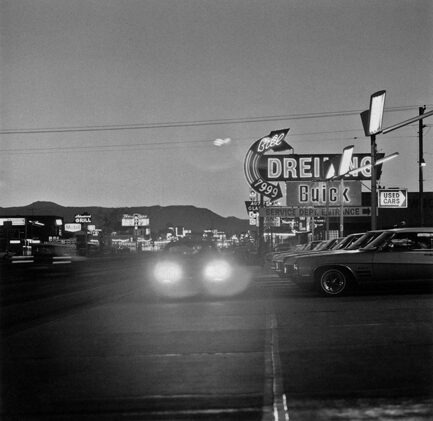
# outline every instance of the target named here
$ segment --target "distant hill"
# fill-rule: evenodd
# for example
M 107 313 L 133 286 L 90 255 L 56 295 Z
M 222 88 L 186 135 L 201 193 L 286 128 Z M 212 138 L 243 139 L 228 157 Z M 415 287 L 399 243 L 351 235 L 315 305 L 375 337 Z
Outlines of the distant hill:
M 205 229 L 215 229 L 224 231 L 228 234 L 247 232 L 250 228 L 248 220 L 244 220 L 234 217 L 223 217 L 207 209 L 187 205 L 183 206 L 171 206 L 129 207 L 111 208 L 88 206 L 90 207 L 65 207 L 52 202 L 38 201 L 26 206 L 18 207 L 0 207 L 0 216 L 11 215 L 23 216 L 30 215 L 56 215 L 64 218 L 65 223 L 72 222 L 76 214 L 88 213 L 92 215 L 92 221 L 98 228 L 105 228 L 114 231 L 121 229 L 121 221 L 123 214 L 130 214 L 137 213 L 146 215 L 150 218 L 151 232 L 157 232 L 169 226 L 182 226 L 195 232 L 201 232 Z

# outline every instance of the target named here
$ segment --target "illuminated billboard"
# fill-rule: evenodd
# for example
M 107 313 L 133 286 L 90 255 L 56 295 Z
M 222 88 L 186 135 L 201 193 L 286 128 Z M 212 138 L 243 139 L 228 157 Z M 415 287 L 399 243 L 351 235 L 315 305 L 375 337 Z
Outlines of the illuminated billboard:
M 124 214 L 122 220 L 122 226 L 128 227 L 149 226 L 149 219 L 148 217 L 143 215 L 137 214 L 130 215 Z
M 81 230 L 81 224 L 79 223 L 66 223 L 64 227 L 65 231 L 70 232 L 77 232 Z

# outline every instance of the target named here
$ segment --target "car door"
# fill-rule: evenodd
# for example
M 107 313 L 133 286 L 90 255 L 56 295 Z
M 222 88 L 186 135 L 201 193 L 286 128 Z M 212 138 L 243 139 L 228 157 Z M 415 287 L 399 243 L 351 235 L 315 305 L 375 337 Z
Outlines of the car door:
M 412 232 L 406 233 L 398 233 L 390 239 L 386 245 L 374 253 L 373 266 L 374 279 L 378 281 L 420 280 L 433 279 L 433 251 L 431 247 L 432 243 L 433 233 Z M 420 248 L 419 243 L 420 238 L 425 240 L 426 248 Z

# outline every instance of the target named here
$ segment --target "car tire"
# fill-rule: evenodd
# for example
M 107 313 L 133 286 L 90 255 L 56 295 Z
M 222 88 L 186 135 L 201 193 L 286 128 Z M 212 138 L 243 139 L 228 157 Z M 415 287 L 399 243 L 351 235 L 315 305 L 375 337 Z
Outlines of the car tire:
M 349 291 L 351 286 L 351 280 L 347 273 L 343 270 L 339 268 L 326 268 L 318 273 L 317 280 L 317 286 L 321 295 L 326 296 L 339 296 L 343 295 Z

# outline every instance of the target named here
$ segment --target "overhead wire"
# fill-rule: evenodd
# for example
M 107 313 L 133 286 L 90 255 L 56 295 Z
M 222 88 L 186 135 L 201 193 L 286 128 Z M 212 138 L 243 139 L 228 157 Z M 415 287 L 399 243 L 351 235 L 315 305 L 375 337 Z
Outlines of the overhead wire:
M 6 135 L 17 134 L 31 134 L 54 133 L 79 132 L 110 131 L 146 129 L 176 128 L 181 127 L 191 127 L 215 125 L 223 125 L 238 124 L 262 122 L 288 120 L 293 120 L 349 116 L 359 114 L 363 110 L 351 110 L 347 111 L 323 112 L 285 115 L 281 115 L 254 117 L 249 117 L 233 119 L 216 119 L 189 121 L 167 122 L 140 124 L 97 125 L 89 126 L 63 127 L 31 128 L 6 129 L 0 130 L 0 134 Z M 392 107 L 384 109 L 388 112 L 406 111 L 419 108 L 416 106 L 402 106 L 400 107 Z
M 59 146 L 43 147 L 0 149 L 0 152 L 12 155 L 18 155 L 49 153 L 76 152 L 120 152 L 142 150 L 162 150 L 174 147 L 179 147 L 191 149 L 192 148 L 211 147 L 215 148 L 213 140 L 205 139 L 207 140 L 167 141 L 159 141 L 143 143 L 125 144 L 94 145 L 78 146 Z M 336 142 L 349 141 L 359 138 L 358 137 L 331 138 L 321 138 L 320 141 L 325 142 L 332 141 Z M 327 134 L 334 133 L 328 131 L 326 132 L 317 132 L 293 134 L 293 136 L 297 136 Z M 237 139 L 233 139 L 232 144 L 241 142 L 245 140 L 252 141 L 249 138 Z M 418 136 L 393 136 L 388 138 L 415 138 Z M 346 130 L 341 132 L 350 132 L 359 130 Z
M 175 125 L 191 126 L 209 124 L 224 124 L 266 121 L 276 121 L 276 119 L 317 118 L 321 118 L 333 116 L 343 116 L 358 113 L 357 111 L 337 112 L 327 112 L 307 114 L 296 114 L 289 116 L 278 116 L 256 117 L 251 119 L 245 118 L 236 119 L 214 120 L 170 123 L 170 122 L 149 125 L 87 126 L 72 128 L 73 127 L 36 129 L 22 129 L 6 130 L 0 131 L 3 134 L 12 134 L 51 133 L 81 131 L 108 130 L 127 130 L 131 128 L 154 128 L 175 127 Z M 4 152 L 12 155 L 17 155 L 72 152 L 119 152 L 139 150 L 155 150 L 164 149 L 178 146 L 190 148 L 196 148 L 212 146 L 214 140 L 207 139 L 203 140 L 190 140 L 160 141 L 129 144 L 96 145 L 78 146 L 61 146 L 46 147 L 3 149 L 0 149 L 0 152 Z M 315 136 L 327 134 L 334 134 L 356 132 L 364 132 L 360 129 L 347 129 L 343 130 L 323 131 L 296 133 L 291 133 L 291 137 L 302 136 Z M 320 141 L 343 141 L 360 139 L 355 135 L 354 137 L 337 138 L 321 138 Z M 405 106 L 403 107 L 395 107 L 387 109 L 387 111 L 399 111 L 418 108 L 414 106 Z M 248 141 L 254 140 L 254 138 L 245 138 L 241 139 L 235 139 L 235 142 Z M 392 136 L 392 138 L 409 138 L 417 136 Z

